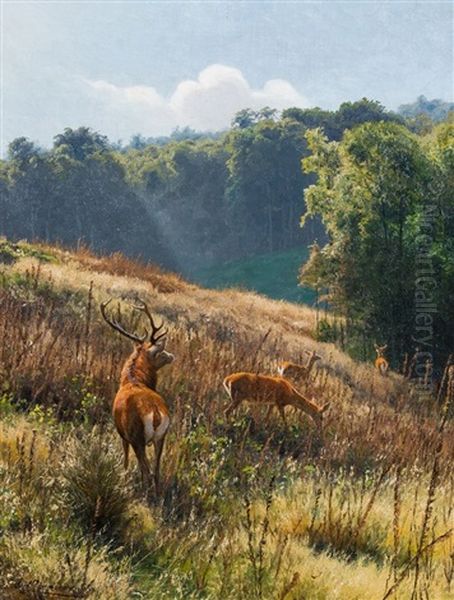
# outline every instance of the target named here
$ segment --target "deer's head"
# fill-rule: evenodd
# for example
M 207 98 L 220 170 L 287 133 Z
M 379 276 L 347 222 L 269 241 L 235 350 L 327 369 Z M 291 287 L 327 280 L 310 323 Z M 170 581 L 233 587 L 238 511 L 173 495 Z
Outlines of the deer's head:
M 384 353 L 386 350 L 388 346 L 388 344 L 382 345 L 384 346 L 379 346 L 376 344 L 374 344 L 374 347 L 378 357 L 384 357 Z
M 167 330 L 161 331 L 163 323 L 156 327 L 150 311 L 145 301 L 139 300 L 140 304 L 136 305 L 132 305 L 134 309 L 141 311 L 147 316 L 151 329 L 150 331 L 146 330 L 144 334 L 140 336 L 136 333 L 129 332 L 125 329 L 118 322 L 107 315 L 106 308 L 112 299 L 100 304 L 101 313 L 105 321 L 115 330 L 125 337 L 133 341 L 135 345 L 136 353 L 141 356 L 142 360 L 146 363 L 146 367 L 151 370 L 157 371 L 164 366 L 173 362 L 175 357 L 170 353 L 165 350 Z

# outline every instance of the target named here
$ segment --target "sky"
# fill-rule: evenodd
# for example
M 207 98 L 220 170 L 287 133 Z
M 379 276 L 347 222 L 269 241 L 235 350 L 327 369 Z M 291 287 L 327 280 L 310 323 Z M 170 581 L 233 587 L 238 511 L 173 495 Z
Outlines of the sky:
M 341 102 L 366 97 L 379 100 L 390 110 L 421 95 L 453 101 L 453 2 L 428 1 L 294 1 L 151 1 L 61 0 L 39 1 L 1 0 L 1 152 L 14 137 L 25 136 L 46 147 L 51 145 L 53 137 L 67 127 L 89 126 L 116 141 L 127 142 L 135 132 L 147 136 L 166 135 L 177 127 L 189 126 L 199 130 L 218 130 L 228 127 L 233 115 L 242 108 L 270 106 L 279 110 L 290 106 L 336 108 Z

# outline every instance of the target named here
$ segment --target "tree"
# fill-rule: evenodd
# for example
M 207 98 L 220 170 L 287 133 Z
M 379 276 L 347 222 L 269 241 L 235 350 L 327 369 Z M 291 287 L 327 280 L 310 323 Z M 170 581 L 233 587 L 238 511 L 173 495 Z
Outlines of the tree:
M 388 121 L 403 122 L 400 117 L 386 110 L 380 102 L 364 98 L 355 102 L 346 102 L 340 105 L 335 117 L 337 123 L 340 131 L 344 131 L 366 122 Z
M 15 139 L 9 144 L 8 149 L 8 156 L 9 160 L 14 162 L 21 166 L 25 164 L 33 158 L 39 155 L 39 150 L 32 141 L 25 137 L 20 137 Z
M 237 112 L 234 117 L 231 124 L 233 129 L 246 129 L 252 127 L 261 121 L 276 121 L 278 117 L 278 110 L 266 106 L 256 111 L 249 108 L 243 109 Z
M 434 165 L 420 141 L 400 125 L 391 122 L 365 123 L 347 132 L 340 143 L 328 141 L 320 130 L 310 131 L 307 135 L 311 156 L 303 161 L 305 170 L 317 173 L 317 182 L 306 190 L 307 215 L 320 214 L 331 240 L 322 250 L 323 259 L 321 272 L 323 285 L 328 288 L 332 302 L 350 323 L 359 323 L 371 337 L 389 341 L 395 359 L 413 344 L 417 258 L 425 225 L 424 216 L 433 201 L 433 186 L 437 179 Z M 447 238 L 440 241 L 446 250 Z M 433 251 L 433 239 L 428 253 Z
M 108 148 L 108 141 L 107 137 L 93 131 L 87 127 L 80 127 L 74 130 L 70 128 L 66 128 L 63 134 L 56 135 L 54 139 L 54 149 L 64 148 L 69 157 L 79 161 L 82 161 L 89 156 L 97 152 L 105 152 Z
M 264 119 L 252 127 L 232 131 L 227 138 L 229 157 L 228 161 L 229 175 L 227 194 L 231 212 L 231 218 L 236 227 L 237 239 L 237 249 L 244 253 L 272 251 L 286 249 L 292 247 L 302 239 L 302 233 L 298 226 L 297 217 L 302 201 L 302 190 L 307 183 L 307 179 L 299 169 L 300 162 L 306 151 L 305 128 L 295 121 L 283 120 L 276 122 Z
M 335 114 L 336 113 L 316 107 L 311 109 L 290 108 L 283 111 L 282 118 L 285 119 L 295 120 L 303 125 L 308 129 L 322 128 L 325 134 L 330 140 L 337 139 L 341 133 L 336 123 Z
M 305 125 L 308 129 L 321 128 L 329 140 L 335 140 L 339 141 L 342 137 L 345 130 L 349 129 L 366 122 L 388 121 L 403 122 L 402 118 L 395 114 L 386 110 L 381 103 L 364 98 L 358 101 L 342 103 L 337 111 L 331 111 L 323 110 L 317 107 L 308 109 L 292 108 L 287 109 L 282 113 L 282 117 L 295 120 Z
M 257 119 L 256 112 L 249 108 L 240 110 L 236 113 L 233 119 L 231 124 L 232 128 L 245 129 L 251 127 L 255 124 Z
M 429 249 L 429 254 L 437 284 L 433 290 L 433 302 L 437 309 L 437 317 L 434 321 L 434 337 L 438 340 L 441 347 L 450 352 L 454 347 L 454 201 L 452 191 L 454 187 L 454 114 L 452 113 L 447 122 L 438 125 L 426 139 L 426 149 L 431 159 L 434 170 L 434 175 L 430 188 L 430 196 L 432 212 L 431 227 L 431 243 Z
M 5 211 L 8 221 L 4 226 L 4 230 L 13 233 L 14 237 L 26 237 L 33 239 L 46 237 L 48 212 L 52 201 L 52 177 L 47 159 L 47 155 L 32 142 L 23 136 L 12 141 L 8 148 L 8 156 L 10 160 L 8 172 L 7 203 Z

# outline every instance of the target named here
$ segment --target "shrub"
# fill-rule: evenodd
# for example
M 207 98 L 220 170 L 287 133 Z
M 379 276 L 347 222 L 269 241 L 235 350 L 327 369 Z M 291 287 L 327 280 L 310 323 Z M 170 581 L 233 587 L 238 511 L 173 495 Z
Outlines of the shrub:
M 73 518 L 77 521 L 88 531 L 92 530 L 102 532 L 112 537 L 118 535 L 126 523 L 126 516 L 131 497 L 125 478 L 121 471 L 120 458 L 109 442 L 103 439 L 102 434 L 95 430 L 82 441 L 74 439 L 70 445 L 62 473 L 63 487 L 69 510 Z

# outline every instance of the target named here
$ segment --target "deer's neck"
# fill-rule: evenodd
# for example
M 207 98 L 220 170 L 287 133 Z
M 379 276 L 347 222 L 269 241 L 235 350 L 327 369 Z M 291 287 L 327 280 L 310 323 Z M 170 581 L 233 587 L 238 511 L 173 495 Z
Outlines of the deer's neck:
M 150 367 L 142 350 L 138 349 L 133 352 L 124 365 L 121 376 L 121 385 L 129 384 L 140 385 L 144 385 L 152 390 L 156 390 L 157 380 L 157 373 L 156 369 Z
M 310 358 L 306 367 L 306 368 L 309 372 L 311 370 L 313 365 L 315 361 L 314 358 Z
M 306 413 L 312 417 L 316 416 L 320 412 L 320 408 L 313 402 L 301 394 L 294 388 L 292 388 L 292 396 L 293 404 Z

